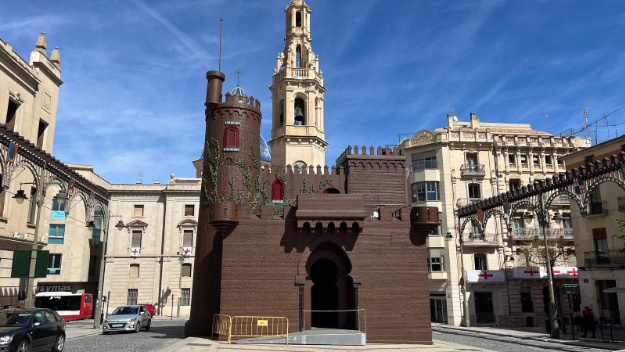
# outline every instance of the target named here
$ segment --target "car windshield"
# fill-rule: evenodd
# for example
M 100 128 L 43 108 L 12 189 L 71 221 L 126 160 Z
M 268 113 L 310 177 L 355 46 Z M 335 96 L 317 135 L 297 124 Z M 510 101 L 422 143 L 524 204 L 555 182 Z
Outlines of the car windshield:
M 138 314 L 138 308 L 136 307 L 119 307 L 115 309 L 112 314 L 115 315 Z
M 27 326 L 31 317 L 31 313 L 23 312 L 0 312 L 0 326 L 11 326 L 20 327 Z

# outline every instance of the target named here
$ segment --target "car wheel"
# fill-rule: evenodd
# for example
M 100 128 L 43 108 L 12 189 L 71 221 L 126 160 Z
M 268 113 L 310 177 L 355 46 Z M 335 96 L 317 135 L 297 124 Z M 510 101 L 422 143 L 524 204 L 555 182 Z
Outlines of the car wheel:
M 18 352 L 30 352 L 30 343 L 26 340 L 22 340 L 18 346 L 17 351 Z
M 61 334 L 57 338 L 55 344 L 53 348 L 53 352 L 62 352 L 64 348 L 65 338 L 65 336 Z
M 103 331 L 102 333 L 103 335 L 107 335 L 110 333 L 106 331 Z
M 151 326 L 151 318 L 150 321 L 149 319 L 145 328 L 146 331 L 149 331 Z
M 140 330 L 140 325 L 141 325 L 140 321 L 138 321 L 135 328 L 135 333 L 138 333 Z

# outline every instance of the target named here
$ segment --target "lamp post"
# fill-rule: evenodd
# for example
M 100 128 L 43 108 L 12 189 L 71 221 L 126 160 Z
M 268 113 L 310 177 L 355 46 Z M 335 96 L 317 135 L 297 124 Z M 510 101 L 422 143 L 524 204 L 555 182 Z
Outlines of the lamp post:
M 538 219 L 542 230 L 545 248 L 545 254 L 548 277 L 549 303 L 549 316 L 551 327 L 551 338 L 560 338 L 560 329 L 558 319 L 558 314 L 557 307 L 555 303 L 555 297 L 552 265 L 551 260 L 546 232 L 546 228 L 548 224 L 548 209 L 545 209 L 543 196 L 542 193 L 539 197 L 539 207 L 540 211 L 538 215 L 539 219 Z
M 469 306 L 467 295 L 467 277 L 465 269 L 464 258 L 464 242 L 463 235 L 460 233 L 458 237 L 459 239 L 461 259 L 461 267 L 463 282 L 462 292 L 463 296 L 463 320 L 465 328 L 470 326 Z M 447 238 L 454 238 L 450 231 L 447 234 Z
M 34 307 L 34 282 L 36 273 L 37 251 L 39 246 L 38 244 L 41 231 L 41 214 L 43 210 L 43 207 L 45 192 L 44 188 L 49 185 L 55 183 L 47 183 L 41 179 L 37 182 L 20 183 L 20 188 L 13 197 L 18 204 L 23 204 L 24 200 L 28 199 L 25 193 L 22 189 L 22 185 L 27 184 L 31 184 L 36 186 L 35 198 L 34 200 L 37 207 L 37 211 L 35 223 L 35 231 L 31 249 L 29 272 L 27 282 L 24 303 L 25 307 Z M 55 197 L 60 205 L 63 205 L 68 198 L 67 193 L 61 190 Z
M 106 230 L 104 234 L 103 239 L 102 253 L 100 263 L 98 284 L 96 301 L 96 305 L 94 315 L 94 328 L 97 329 L 101 328 L 103 315 L 102 310 L 103 306 L 102 301 L 103 289 L 103 285 L 105 269 L 106 258 L 105 257 L 107 250 L 108 238 L 110 226 L 110 218 L 117 217 L 122 217 L 119 215 L 109 216 L 106 220 Z M 126 226 L 121 218 L 115 226 L 120 232 Z M 86 225 L 92 229 L 93 221 L 91 221 Z M 107 307 L 110 300 L 110 290 L 107 297 Z M 108 308 L 107 313 L 108 315 Z

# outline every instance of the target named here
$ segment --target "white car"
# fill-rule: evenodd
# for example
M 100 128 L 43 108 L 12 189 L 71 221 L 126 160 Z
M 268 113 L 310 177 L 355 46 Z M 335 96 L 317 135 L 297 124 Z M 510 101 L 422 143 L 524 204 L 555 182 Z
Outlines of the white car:
M 105 335 L 111 332 L 122 331 L 130 331 L 139 332 L 143 327 L 146 331 L 150 329 L 151 323 L 151 315 L 143 305 L 128 305 L 117 307 L 104 321 L 102 327 Z

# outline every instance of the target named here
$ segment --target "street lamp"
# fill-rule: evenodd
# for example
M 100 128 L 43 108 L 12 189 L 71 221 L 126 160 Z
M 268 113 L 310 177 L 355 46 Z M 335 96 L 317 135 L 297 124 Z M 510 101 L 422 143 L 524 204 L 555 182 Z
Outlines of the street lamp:
M 552 264 L 551 261 L 551 256 L 549 252 L 549 247 L 546 232 L 546 227 L 547 227 L 549 218 L 548 209 L 545 209 L 544 200 L 542 195 L 539 196 L 539 202 L 540 212 L 537 213 L 540 227 L 541 226 L 545 248 L 545 254 L 548 278 L 549 300 L 549 316 L 551 327 L 551 338 L 560 338 L 560 333 L 557 308 L 555 302 L 555 295 Z
M 463 282 L 462 295 L 463 293 L 463 316 L 464 326 L 469 328 L 470 324 L 469 307 L 467 295 L 467 275 L 465 270 L 464 257 L 464 240 L 461 232 L 458 237 L 459 239 L 461 259 L 461 267 Z M 446 236 L 448 238 L 453 238 L 452 232 L 448 232 Z M 469 237 L 473 236 L 472 238 L 476 238 L 475 237 L 472 232 Z
M 99 271 L 99 275 L 98 284 L 96 304 L 94 315 L 94 328 L 98 329 L 101 328 L 102 320 L 102 305 L 103 285 L 105 269 L 106 258 L 105 257 L 107 249 L 108 239 L 110 224 L 110 218 L 117 217 L 121 217 L 121 215 L 111 215 L 106 219 L 107 227 L 106 225 L 107 230 L 105 232 L 103 239 L 104 244 L 102 247 L 102 253 Z M 123 228 L 127 227 L 121 218 L 115 226 L 120 232 Z M 107 308 L 110 301 L 110 290 L 107 299 Z M 94 221 L 91 221 L 86 225 L 88 226 Z M 108 315 L 108 308 L 107 313 Z
M 30 265 L 26 288 L 24 303 L 25 307 L 34 307 L 34 296 L 33 289 L 36 272 L 37 252 L 39 246 L 38 244 L 41 231 L 41 214 L 43 209 L 44 197 L 44 192 L 43 188 L 51 184 L 57 184 L 55 183 L 47 183 L 41 180 L 38 182 L 30 182 L 20 183 L 20 188 L 13 197 L 20 206 L 28 198 L 22 188 L 22 185 L 27 184 L 31 184 L 37 186 L 34 200 L 37 207 L 37 213 L 35 223 L 35 231 L 31 249 Z M 55 197 L 59 203 L 64 202 L 63 191 L 60 191 Z

